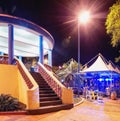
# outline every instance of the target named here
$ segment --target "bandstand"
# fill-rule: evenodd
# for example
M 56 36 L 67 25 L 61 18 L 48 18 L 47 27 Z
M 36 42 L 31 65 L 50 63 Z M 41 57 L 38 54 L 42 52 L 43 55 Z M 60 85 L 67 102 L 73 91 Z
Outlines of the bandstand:
M 11 64 L 14 57 L 14 56 L 18 56 L 20 60 L 23 57 L 39 57 L 39 62 L 43 64 L 44 62 L 44 56 L 47 55 L 48 59 L 48 65 L 52 66 L 52 51 L 54 44 L 54 40 L 50 33 L 48 31 L 41 27 L 29 21 L 18 17 L 14 17 L 9 15 L 0 14 L 0 53 L 1 55 L 6 54 L 8 54 L 9 58 L 9 64 Z

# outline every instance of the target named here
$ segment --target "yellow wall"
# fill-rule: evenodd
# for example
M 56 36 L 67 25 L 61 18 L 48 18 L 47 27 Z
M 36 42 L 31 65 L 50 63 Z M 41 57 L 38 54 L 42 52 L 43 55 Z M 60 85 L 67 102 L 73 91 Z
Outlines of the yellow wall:
M 24 69 L 26 70 L 26 73 L 29 77 L 33 85 L 34 85 L 32 89 L 28 89 L 28 88 L 25 81 L 21 75 L 21 74 L 18 69 L 17 66 L 13 65 L 10 65 L 0 64 L 0 94 L 9 94 L 14 97 L 18 98 L 21 103 L 22 101 L 25 105 L 26 103 L 27 109 L 34 109 L 39 108 L 39 90 L 38 86 L 32 77 L 27 70 L 28 69 Z
M 28 89 L 28 88 L 25 81 L 24 80 L 19 71 L 18 69 L 18 73 L 19 87 L 19 99 L 22 103 L 23 101 L 25 105 L 26 103 L 27 109 L 35 109 L 39 108 L 39 88 L 37 84 L 31 75 L 22 62 L 17 59 L 22 68 L 30 80 L 34 86 L 30 89 Z
M 0 64 L 0 94 L 3 94 L 1 93 L 6 94 L 10 94 L 14 97 L 18 98 L 19 94 L 18 90 L 19 86 L 18 87 L 18 82 L 17 69 L 18 71 L 17 66 Z
M 62 102 L 65 104 L 73 104 L 73 93 L 72 89 L 64 88 L 62 88 Z
M 18 79 L 19 91 L 18 89 L 19 93 L 19 97 L 18 97 L 20 101 L 21 102 L 22 102 L 27 105 L 27 91 L 28 89 L 24 80 L 19 71 L 18 69 Z

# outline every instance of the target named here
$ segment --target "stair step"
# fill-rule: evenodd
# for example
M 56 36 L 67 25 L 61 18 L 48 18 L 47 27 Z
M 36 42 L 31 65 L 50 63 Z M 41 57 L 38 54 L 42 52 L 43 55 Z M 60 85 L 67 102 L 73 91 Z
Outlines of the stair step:
M 36 82 L 40 85 L 48 85 L 48 83 L 46 82 Z
M 42 78 L 36 78 L 36 81 L 39 82 L 47 82 Z
M 28 114 L 40 114 L 52 112 L 64 109 L 69 109 L 73 107 L 73 104 L 62 104 L 62 101 L 52 89 L 48 84 L 42 77 L 39 73 L 33 72 L 31 73 L 33 77 L 36 81 L 36 82 L 39 86 L 39 91 L 40 103 L 40 107 L 39 109 L 27 110 Z
M 40 90 L 39 93 L 41 94 L 45 94 L 54 93 L 54 91 L 52 90 Z
M 62 104 L 62 101 L 60 100 L 56 100 L 52 101 L 41 101 L 40 103 L 40 107 L 45 106 L 49 106 L 58 105 Z
M 38 78 L 39 79 L 35 79 L 37 83 L 41 83 L 39 82 L 44 83 L 47 81 L 43 80 L 42 80 Z
M 41 79 L 39 78 L 35 80 L 38 82 L 45 82 L 48 83 L 43 79 Z
M 40 86 L 50 86 L 46 83 L 36 83 Z
M 48 93 L 50 94 L 46 93 L 48 94 L 40 94 L 40 98 L 43 97 L 49 97 L 58 96 L 54 93 Z
M 40 101 L 48 101 L 59 100 L 59 97 L 55 96 L 51 96 L 53 97 L 40 97 Z
M 46 87 L 50 88 L 52 88 L 48 85 L 39 85 L 39 88 L 48 88 Z
M 35 109 L 27 110 L 27 114 L 31 115 L 35 115 L 47 113 L 54 112 L 56 111 L 69 109 L 73 108 L 73 104 L 60 104 L 62 105 L 48 106 L 40 107 L 39 109 Z
M 41 91 L 45 90 L 49 91 L 48 90 L 52 91 L 50 90 L 54 91 L 50 88 L 48 88 L 42 87 L 44 88 L 39 88 L 39 90 L 43 90 Z
M 50 86 L 48 85 L 39 85 L 39 88 L 50 88 Z

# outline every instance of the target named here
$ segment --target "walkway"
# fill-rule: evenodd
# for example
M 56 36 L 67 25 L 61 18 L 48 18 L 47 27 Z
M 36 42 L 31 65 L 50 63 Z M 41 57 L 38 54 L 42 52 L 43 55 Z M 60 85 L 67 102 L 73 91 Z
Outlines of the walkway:
M 77 106 L 72 109 L 68 110 L 65 110 L 53 113 L 41 115 L 36 115 L 32 116 L 24 115 L 4 116 L 0 116 L 0 121 L 120 121 L 120 100 L 113 100 L 105 99 L 104 98 L 103 103 L 99 103 L 96 101 L 93 102 L 85 101 L 81 104 Z

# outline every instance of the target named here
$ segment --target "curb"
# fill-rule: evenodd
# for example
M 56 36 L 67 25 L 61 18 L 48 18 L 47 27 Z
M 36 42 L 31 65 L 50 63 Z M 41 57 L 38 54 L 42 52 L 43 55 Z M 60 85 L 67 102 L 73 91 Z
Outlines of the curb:
M 0 115 L 26 115 L 28 113 L 25 111 L 8 111 L 4 112 L 0 112 Z
M 74 107 L 79 105 L 83 103 L 85 99 L 83 97 L 82 100 L 79 102 L 75 104 L 74 103 Z

